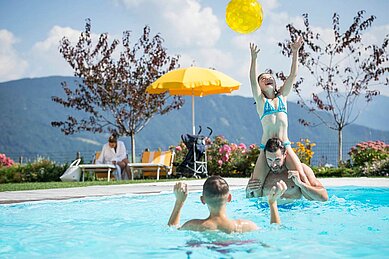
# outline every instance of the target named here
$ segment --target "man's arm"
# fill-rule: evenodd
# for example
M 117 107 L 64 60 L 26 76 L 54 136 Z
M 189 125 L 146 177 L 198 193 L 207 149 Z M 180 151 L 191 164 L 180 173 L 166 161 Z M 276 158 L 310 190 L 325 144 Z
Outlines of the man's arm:
M 174 187 L 173 191 L 176 197 L 176 199 L 174 207 L 168 222 L 168 226 L 173 226 L 178 227 L 180 222 L 180 220 L 181 210 L 187 197 L 188 193 L 186 184 L 182 182 L 177 182 Z
M 289 170 L 295 170 L 299 172 L 299 176 L 302 182 L 306 183 L 308 182 L 308 178 L 307 178 L 305 173 L 301 162 L 299 158 L 293 149 L 291 147 L 286 149 L 287 154 L 285 162 L 286 168 Z
M 301 181 L 299 175 L 300 174 L 296 171 L 288 171 L 288 178 L 292 178 L 292 179 L 297 186 L 299 186 L 302 192 L 303 196 L 309 200 L 323 201 L 327 201 L 328 199 L 328 194 L 326 190 L 322 184 L 318 181 L 313 172 L 311 168 L 305 164 L 302 163 L 303 169 L 306 176 L 308 180 L 306 183 Z
M 291 70 L 289 75 L 284 84 L 281 88 L 280 91 L 283 96 L 287 96 L 290 92 L 292 88 L 294 82 L 297 75 L 298 65 L 298 56 L 299 50 L 303 43 L 302 37 L 300 37 L 291 45 L 292 53 L 292 61 Z
M 281 222 L 278 210 L 277 203 L 277 199 L 278 199 L 284 194 L 287 189 L 287 186 L 284 181 L 280 180 L 280 181 L 276 183 L 276 185 L 272 187 L 268 195 L 268 202 L 270 209 L 271 214 L 270 223 L 280 224 Z

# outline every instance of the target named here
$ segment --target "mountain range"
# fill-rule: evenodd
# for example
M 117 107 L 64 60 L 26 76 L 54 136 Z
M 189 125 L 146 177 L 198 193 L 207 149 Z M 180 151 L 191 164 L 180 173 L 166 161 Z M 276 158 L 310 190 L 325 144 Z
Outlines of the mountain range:
M 38 156 L 48 157 L 57 161 L 70 161 L 76 156 L 76 152 L 80 152 L 84 157 L 88 158 L 106 142 L 109 134 L 95 134 L 87 132 L 66 136 L 57 128 L 53 128 L 50 122 L 63 120 L 70 114 L 78 114 L 73 110 L 67 109 L 51 100 L 51 96 L 65 96 L 60 84 L 62 81 L 73 82 L 75 78 L 54 76 L 48 77 L 18 80 L 0 83 L 0 153 L 4 153 L 17 161 L 21 157 L 32 159 Z M 259 118 L 252 98 L 229 95 L 212 95 L 200 98 L 196 96 L 195 103 L 196 125 L 213 128 L 213 136 L 223 135 L 231 142 L 238 143 L 242 142 L 248 145 L 252 143 L 259 144 L 262 131 Z M 154 150 L 158 148 L 164 149 L 179 143 L 181 134 L 191 133 L 191 97 L 185 97 L 185 104 L 182 109 L 173 111 L 166 115 L 154 117 L 150 122 L 136 137 L 136 152 L 138 156 L 145 147 Z M 360 115 L 357 122 L 362 125 L 352 124 L 344 129 L 344 148 L 345 154 L 351 146 L 360 141 L 381 139 L 385 141 L 389 140 L 388 114 L 389 97 L 379 95 Z M 330 130 L 324 126 L 312 127 L 306 127 L 299 124 L 298 119 L 315 120 L 313 116 L 292 102 L 288 102 L 289 130 L 289 136 L 292 141 L 297 141 L 306 137 L 317 144 L 317 152 L 326 152 L 334 155 L 326 155 L 328 162 L 332 162 L 336 158 L 337 138 L 337 132 Z M 130 143 L 129 138 L 123 138 L 129 151 Z M 203 130 L 203 134 L 208 134 L 207 130 Z

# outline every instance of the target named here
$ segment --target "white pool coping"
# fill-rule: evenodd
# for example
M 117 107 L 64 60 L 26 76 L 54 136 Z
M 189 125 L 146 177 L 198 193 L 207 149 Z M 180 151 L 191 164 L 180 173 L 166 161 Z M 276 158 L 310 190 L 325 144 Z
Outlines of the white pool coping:
M 159 182 L 132 184 L 110 185 L 103 185 L 83 187 L 50 189 L 25 191 L 12 191 L 0 192 L 0 204 L 11 204 L 15 203 L 39 201 L 50 200 L 62 200 L 80 198 L 119 195 L 141 194 L 142 195 L 171 192 L 175 181 L 171 181 L 167 182 Z M 376 187 L 389 187 L 389 178 L 372 178 L 362 177 L 360 178 L 319 178 L 320 182 L 326 187 L 353 186 Z M 231 189 L 245 188 L 248 178 L 225 178 L 229 184 Z M 188 185 L 189 191 L 197 191 L 201 190 L 205 179 L 195 180 L 185 181 Z

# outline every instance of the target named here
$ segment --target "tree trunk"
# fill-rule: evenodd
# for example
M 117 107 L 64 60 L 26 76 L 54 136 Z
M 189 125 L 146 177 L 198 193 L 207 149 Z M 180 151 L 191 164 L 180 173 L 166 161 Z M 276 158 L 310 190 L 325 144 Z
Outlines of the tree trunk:
M 135 134 L 133 133 L 132 132 L 130 136 L 131 138 L 131 162 L 133 163 L 137 162 L 134 160 L 136 160 L 135 145 Z
M 343 158 L 342 157 L 342 147 L 343 149 L 342 140 L 342 128 L 338 129 L 338 166 L 339 166 Z

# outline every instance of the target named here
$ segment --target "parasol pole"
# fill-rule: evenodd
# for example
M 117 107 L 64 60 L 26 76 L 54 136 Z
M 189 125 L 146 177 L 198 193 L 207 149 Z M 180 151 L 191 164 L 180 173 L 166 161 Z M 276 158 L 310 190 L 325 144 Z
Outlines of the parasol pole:
M 195 120 L 194 105 L 194 91 L 192 87 L 192 132 L 194 136 L 195 134 Z

